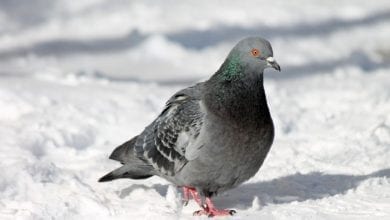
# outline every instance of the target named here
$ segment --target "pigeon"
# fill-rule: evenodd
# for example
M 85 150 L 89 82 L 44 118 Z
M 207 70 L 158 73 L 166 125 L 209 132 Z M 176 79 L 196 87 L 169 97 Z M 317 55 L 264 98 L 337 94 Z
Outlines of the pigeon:
M 234 46 L 221 66 L 207 81 L 201 82 L 178 92 L 171 97 L 158 117 L 139 134 L 115 149 L 109 158 L 120 162 L 122 166 L 100 178 L 99 182 L 109 181 L 120 178 L 145 179 L 154 176 L 159 176 L 182 188 L 184 204 L 188 203 L 191 196 L 202 209 L 193 213 L 194 215 L 221 216 L 233 215 L 237 211 L 220 209 L 214 206 L 211 198 L 217 194 L 236 187 L 256 174 L 263 163 L 271 147 L 274 137 L 274 126 L 267 103 L 263 83 L 263 73 L 265 69 L 270 67 L 280 71 L 280 66 L 273 57 L 273 52 L 270 42 L 260 37 L 249 37 L 240 41 Z

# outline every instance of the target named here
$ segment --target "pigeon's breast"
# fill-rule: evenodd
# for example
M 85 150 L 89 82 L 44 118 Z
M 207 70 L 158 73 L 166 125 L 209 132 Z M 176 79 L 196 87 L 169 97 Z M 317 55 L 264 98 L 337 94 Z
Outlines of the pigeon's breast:
M 189 161 L 180 174 L 182 184 L 196 187 L 213 192 L 223 191 L 236 186 L 252 177 L 260 168 L 272 144 L 274 133 L 273 125 L 271 120 L 259 127 L 255 128 L 253 127 L 249 128 L 232 125 L 225 121 L 208 119 L 201 132 L 202 146 L 198 155 L 194 160 Z

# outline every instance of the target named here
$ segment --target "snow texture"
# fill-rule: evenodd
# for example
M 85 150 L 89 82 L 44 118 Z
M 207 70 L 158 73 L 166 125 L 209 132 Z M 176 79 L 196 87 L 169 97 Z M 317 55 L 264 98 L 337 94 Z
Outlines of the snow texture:
M 323 1 L 302 0 L 294 1 L 228 1 L 223 3 L 216 1 L 129 1 L 87 0 L 72 1 L 30 0 L 2 0 L 0 7 L 0 219 L 193 219 L 192 212 L 200 208 L 192 201 L 185 207 L 181 206 L 180 190 L 157 176 L 143 181 L 121 180 L 106 183 L 97 183 L 98 178 L 120 164 L 107 158 L 115 147 L 140 132 L 161 111 L 165 101 L 176 91 L 197 81 L 206 79 L 215 72 L 233 45 L 241 38 L 251 35 L 260 35 L 270 40 L 274 49 L 274 56 L 282 68 L 282 72 L 266 71 L 265 87 L 276 130 L 275 142 L 263 166 L 257 175 L 241 186 L 218 196 L 215 200 L 218 207 L 236 209 L 239 213 L 230 219 L 390 219 L 390 5 L 388 0 L 368 1 L 337 0 Z

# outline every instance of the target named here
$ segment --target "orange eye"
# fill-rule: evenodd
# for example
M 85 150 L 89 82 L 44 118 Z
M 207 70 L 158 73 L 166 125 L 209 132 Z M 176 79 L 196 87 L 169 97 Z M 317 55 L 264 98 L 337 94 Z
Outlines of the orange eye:
M 258 49 L 254 48 L 251 50 L 251 52 L 252 56 L 257 57 L 261 56 L 260 55 L 260 51 Z

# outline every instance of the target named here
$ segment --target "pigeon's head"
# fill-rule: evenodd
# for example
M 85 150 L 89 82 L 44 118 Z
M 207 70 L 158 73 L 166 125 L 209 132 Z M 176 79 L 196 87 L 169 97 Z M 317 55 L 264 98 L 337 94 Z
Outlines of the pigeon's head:
M 235 75 L 249 73 L 263 73 L 264 69 L 271 67 L 279 71 L 281 70 L 279 65 L 276 61 L 273 56 L 273 51 L 271 46 L 269 42 L 263 38 L 257 37 L 248 37 L 238 42 L 236 46 L 232 49 L 227 58 L 222 68 L 224 75 Z
M 273 56 L 273 52 L 270 42 L 262 38 L 258 37 L 248 37 L 238 42 L 236 46 L 232 50 L 228 56 L 239 56 L 241 63 L 244 67 L 262 72 L 265 68 L 271 67 L 279 71 L 281 70 L 279 64 L 275 60 Z

